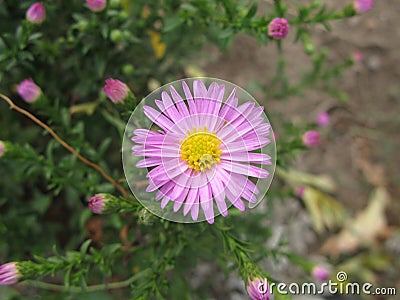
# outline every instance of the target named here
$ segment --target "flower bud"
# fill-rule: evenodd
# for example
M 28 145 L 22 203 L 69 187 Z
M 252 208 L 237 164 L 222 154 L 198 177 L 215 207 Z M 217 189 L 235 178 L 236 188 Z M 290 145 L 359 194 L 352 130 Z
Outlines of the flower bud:
M 129 91 L 129 89 L 126 84 L 120 81 L 120 80 L 110 78 L 106 80 L 105 79 L 106 84 L 103 89 L 106 94 L 111 100 L 112 102 L 117 103 L 121 103 L 127 98 Z
M 275 18 L 269 23 L 268 28 L 268 32 L 269 36 L 275 39 L 279 40 L 285 38 L 287 35 L 290 27 L 287 20 L 283 18 Z
M 320 136 L 318 132 L 314 130 L 310 130 L 312 131 L 307 131 L 302 137 L 302 141 L 305 146 L 309 147 L 313 147 L 319 145 L 320 141 Z
M 328 125 L 330 122 L 330 117 L 328 113 L 326 112 L 321 112 L 316 118 L 316 124 L 321 127 Z
M 104 9 L 106 5 L 106 0 L 86 0 L 86 3 L 91 11 L 95 12 L 99 12 L 103 10 L 105 10 Z
M 21 274 L 18 269 L 18 263 L 14 262 L 9 262 L 11 263 L 7 263 L 0 266 L 0 285 L 11 285 L 16 283 L 21 278 Z
M 3 141 L 0 140 L 0 158 L 4 155 L 6 151 L 6 147 Z
M 295 190 L 295 195 L 300 198 L 302 198 L 303 194 L 304 196 L 305 187 L 303 186 L 298 186 Z
M 107 214 L 117 212 L 121 207 L 121 201 L 116 197 L 112 195 L 104 193 L 100 193 L 93 196 L 88 199 L 88 205 L 91 211 L 97 214 Z
M 247 291 L 249 295 L 252 300 L 269 300 L 270 298 L 270 289 L 266 278 L 254 278 L 253 280 L 249 280 L 248 283 L 247 287 Z
M 46 15 L 46 11 L 44 6 L 42 2 L 35 2 L 35 3 L 31 5 L 28 9 L 26 13 L 26 19 L 32 23 L 40 24 L 41 23 L 45 20 Z
M 323 281 L 327 280 L 329 278 L 329 274 L 328 270 L 324 267 L 319 265 L 316 265 L 312 270 L 312 275 L 314 278 L 318 280 Z
M 29 103 L 31 103 L 37 101 L 40 96 L 41 96 L 42 92 L 39 86 L 36 85 L 34 81 L 30 78 L 24 80 L 18 84 L 17 89 L 18 94 L 20 95 L 22 99 Z
M 361 13 L 365 13 L 369 11 L 372 7 L 374 3 L 374 0 L 355 0 L 353 4 L 354 8 L 356 12 L 356 13 L 360 14 Z

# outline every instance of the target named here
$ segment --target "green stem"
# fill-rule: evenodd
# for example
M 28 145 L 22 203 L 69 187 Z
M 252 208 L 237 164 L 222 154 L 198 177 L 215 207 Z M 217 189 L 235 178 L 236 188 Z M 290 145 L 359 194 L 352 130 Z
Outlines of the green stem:
M 84 292 L 90 292 L 106 290 L 123 288 L 129 286 L 135 279 L 134 275 L 128 279 L 123 281 L 108 283 L 110 284 L 102 284 L 89 286 L 84 288 L 82 287 L 78 287 L 74 286 L 66 287 L 62 285 L 43 282 L 38 281 L 34 281 L 28 280 L 28 284 L 41 289 L 52 290 L 50 291 L 67 292 L 77 293 Z

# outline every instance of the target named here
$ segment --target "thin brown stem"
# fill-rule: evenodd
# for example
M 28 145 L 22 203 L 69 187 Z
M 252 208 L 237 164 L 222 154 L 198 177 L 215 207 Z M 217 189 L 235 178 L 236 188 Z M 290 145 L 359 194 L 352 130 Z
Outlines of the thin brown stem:
M 87 165 L 98 171 L 99 173 L 117 189 L 118 189 L 126 200 L 132 203 L 132 202 L 129 198 L 129 194 L 125 188 L 121 186 L 118 182 L 111 177 L 98 165 L 87 159 L 80 154 L 71 146 L 63 140 L 47 125 L 34 116 L 34 115 L 27 111 L 14 104 L 12 100 L 6 96 L 0 93 L 0 97 L 6 101 L 9 104 L 10 108 L 15 110 L 20 113 L 26 116 L 41 127 L 50 133 L 51 136 L 55 139 L 65 148 L 74 155 L 80 160 Z

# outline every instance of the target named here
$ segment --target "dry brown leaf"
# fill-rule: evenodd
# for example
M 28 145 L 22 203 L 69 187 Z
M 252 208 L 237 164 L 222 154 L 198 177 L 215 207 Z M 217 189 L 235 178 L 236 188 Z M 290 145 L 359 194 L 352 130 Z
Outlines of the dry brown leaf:
M 381 187 L 377 187 L 372 193 L 370 197 L 368 206 L 356 216 L 356 218 L 350 221 L 340 233 L 330 238 L 326 242 L 321 248 L 321 253 L 336 256 L 344 252 L 344 254 L 355 251 L 359 246 L 368 246 L 373 244 L 382 232 L 386 230 L 387 224 L 385 213 L 385 209 L 390 200 L 390 196 L 385 188 Z
M 307 186 L 304 191 L 302 199 L 306 206 L 311 216 L 313 223 L 314 229 L 319 233 L 323 232 L 325 229 L 333 229 L 338 226 L 341 226 L 345 220 L 346 215 L 346 211 L 343 205 L 337 201 L 332 197 L 322 192 L 317 189 Z

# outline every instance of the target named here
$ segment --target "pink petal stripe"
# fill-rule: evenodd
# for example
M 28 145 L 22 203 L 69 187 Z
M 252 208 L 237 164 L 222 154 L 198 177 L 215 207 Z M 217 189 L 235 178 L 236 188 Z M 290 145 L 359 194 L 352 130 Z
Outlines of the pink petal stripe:
M 191 216 L 193 220 L 197 220 L 199 213 L 199 195 L 195 198 L 195 202 L 192 204 L 191 211 Z
M 165 110 L 164 112 L 167 114 L 172 121 L 173 123 L 177 124 L 182 118 L 182 117 L 175 106 L 171 98 L 167 92 L 165 91 L 163 91 L 161 95 Z
M 210 190 L 211 188 L 208 183 L 207 185 L 203 186 L 199 188 L 200 199 L 200 203 L 203 211 L 208 222 L 211 224 L 214 222 L 214 216 L 213 203 Z
M 196 197 L 197 199 L 199 196 L 198 192 L 198 188 L 191 188 L 188 193 L 186 201 L 184 206 L 184 210 L 183 213 L 185 217 L 189 211 L 192 207 L 193 203 L 197 202 L 196 201 Z
M 161 202 L 161 207 L 163 210 L 166 206 L 166 205 L 172 200 L 167 197 L 164 197 Z
M 219 211 L 223 216 L 227 216 L 228 215 L 228 211 L 227 206 L 225 200 L 225 195 L 223 182 L 220 180 L 218 176 L 214 176 L 213 178 L 208 177 L 212 191 L 212 193 L 216 202 Z
M 258 167 L 247 164 L 245 164 L 234 162 L 221 161 L 219 165 L 221 167 L 230 172 L 241 174 L 248 176 L 259 178 L 265 178 L 267 177 L 269 173 L 265 170 Z
M 139 168 L 151 167 L 160 165 L 162 163 L 162 159 L 159 157 L 149 157 L 151 158 L 147 158 L 140 160 L 141 161 L 137 162 L 136 167 Z
M 226 116 L 231 110 L 232 109 L 236 107 L 238 103 L 238 99 L 236 97 L 236 88 L 234 88 L 231 93 L 228 97 L 226 101 L 222 107 L 219 113 L 220 118 L 225 119 Z
M 183 80 L 182 85 L 186 99 L 188 103 L 189 109 L 191 115 L 196 114 L 197 112 L 196 106 L 189 88 L 187 84 Z
M 240 195 L 235 195 L 231 192 L 229 190 L 225 190 L 226 195 L 230 202 L 237 208 L 241 211 L 245 211 L 245 206 L 243 202 L 240 198 Z
M 189 116 L 189 112 L 187 107 L 184 101 L 180 95 L 177 92 L 173 86 L 170 86 L 170 89 L 171 95 L 182 117 L 186 117 Z
M 164 115 L 153 108 L 149 106 L 144 106 L 144 112 L 147 117 L 161 128 L 166 131 L 174 125 L 174 123 Z
M 169 191 L 170 191 L 174 188 L 175 184 L 172 180 L 160 187 L 155 197 L 155 200 L 158 201 L 162 198 L 167 195 Z
M 244 162 L 253 163 L 266 164 L 270 165 L 271 163 L 271 157 L 268 155 L 263 153 L 245 152 L 233 152 L 231 153 L 227 152 L 223 152 L 220 157 L 222 159 L 229 161 Z

